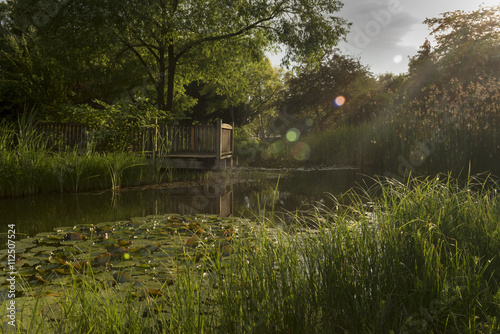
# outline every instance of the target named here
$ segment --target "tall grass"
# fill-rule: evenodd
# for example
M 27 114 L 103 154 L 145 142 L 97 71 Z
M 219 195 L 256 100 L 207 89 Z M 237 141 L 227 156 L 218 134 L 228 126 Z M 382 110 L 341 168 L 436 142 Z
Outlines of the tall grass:
M 217 254 L 208 262 L 187 261 L 175 271 L 177 276 L 173 285 L 163 288 L 163 295 L 154 297 L 146 295 L 123 300 L 126 295 L 100 283 L 73 284 L 61 302 L 62 316 L 45 323 L 59 329 L 58 333 L 116 332 L 207 333 L 492 333 L 500 331 L 500 206 L 499 185 L 488 179 L 481 181 L 471 178 L 463 184 L 446 176 L 442 179 L 411 179 L 406 185 L 394 180 L 379 181 L 376 187 L 346 194 L 347 200 L 340 198 L 335 209 L 319 208 L 307 214 L 295 214 L 287 229 L 266 228 L 262 225 L 240 225 L 238 237 L 233 238 L 229 260 L 223 262 Z
M 18 122 L 17 127 L 4 121 L 0 125 L 0 197 L 9 197 L 22 196 L 40 193 L 86 191 L 108 189 L 116 189 L 121 186 L 135 186 L 162 182 L 165 171 L 156 159 L 147 159 L 146 156 L 124 151 L 118 151 L 107 154 L 94 151 L 90 142 L 86 150 L 68 149 L 64 151 L 52 151 L 44 145 L 44 140 L 34 129 L 33 119 L 29 116 L 22 116 Z
M 443 90 L 433 87 L 426 90 L 423 99 L 399 102 L 382 110 L 370 120 L 354 125 L 338 125 L 320 132 L 312 133 L 303 139 L 311 147 L 310 162 L 316 164 L 342 165 L 349 164 L 369 166 L 401 176 L 406 176 L 410 172 L 422 175 L 433 175 L 439 172 L 453 171 L 455 174 L 467 169 L 470 162 L 475 173 L 486 171 L 500 173 L 498 161 L 500 150 L 499 114 L 500 110 L 500 83 L 494 79 L 474 82 L 464 86 L 456 82 L 452 82 Z
M 316 225 L 315 229 L 299 229 L 300 233 L 260 235 L 255 250 L 237 252 L 238 256 L 233 262 L 233 278 L 223 280 L 223 291 L 220 296 L 222 310 L 221 325 L 226 332 L 331 333 L 347 332 L 358 333 L 382 333 L 397 332 L 420 333 L 438 332 L 455 333 L 492 332 L 500 330 L 499 316 L 500 308 L 500 199 L 497 192 L 499 185 L 480 183 L 461 186 L 450 179 L 414 180 L 409 184 L 402 184 L 395 181 L 380 182 L 375 199 L 371 192 L 365 192 L 366 198 L 353 194 L 348 202 L 355 204 L 333 211 L 318 211 L 310 217 L 295 216 L 295 227 Z

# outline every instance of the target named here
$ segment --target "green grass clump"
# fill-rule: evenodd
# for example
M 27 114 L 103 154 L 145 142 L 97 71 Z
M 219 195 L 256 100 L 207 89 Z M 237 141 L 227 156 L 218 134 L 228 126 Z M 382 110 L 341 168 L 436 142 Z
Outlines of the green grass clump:
M 442 181 L 437 179 L 413 180 L 405 185 L 394 181 L 380 182 L 376 197 L 366 191 L 365 196 L 349 195 L 352 204 L 334 211 L 318 210 L 315 215 L 306 217 L 294 216 L 296 226 L 316 225 L 315 229 L 301 229 L 299 233 L 261 235 L 254 251 L 238 251 L 239 259 L 233 262 L 233 279 L 224 279 L 223 290 L 219 295 L 222 310 L 221 325 L 225 332 L 286 333 L 368 333 L 408 332 L 413 333 L 459 333 L 494 332 L 499 330 L 500 298 L 500 199 L 497 193 L 498 185 L 475 184 L 471 182 L 462 187 L 450 179 Z

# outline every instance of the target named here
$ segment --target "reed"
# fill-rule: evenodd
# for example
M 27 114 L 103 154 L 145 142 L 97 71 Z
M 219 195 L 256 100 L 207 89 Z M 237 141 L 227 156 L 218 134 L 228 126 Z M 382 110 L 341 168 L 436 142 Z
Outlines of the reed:
M 274 235 L 260 235 L 258 246 L 250 252 L 240 251 L 232 264 L 236 280 L 226 280 L 220 298 L 223 310 L 222 327 L 229 332 L 276 332 L 299 333 L 303 332 L 334 333 L 340 332 L 371 333 L 408 332 L 414 333 L 441 332 L 454 333 L 491 332 L 499 329 L 498 316 L 500 310 L 499 269 L 499 209 L 498 184 L 470 182 L 462 186 L 449 178 L 414 180 L 409 184 L 402 184 L 393 180 L 380 182 L 378 188 L 361 195 L 355 193 L 347 194 L 350 205 L 334 211 L 319 210 L 308 216 L 294 215 L 296 233 L 279 232 Z M 374 198 L 373 192 L 380 194 Z M 366 206 L 367 201 L 374 205 Z
M 383 173 L 389 171 L 404 178 L 409 172 L 420 175 L 434 175 L 439 172 L 452 172 L 456 175 L 467 169 L 470 163 L 474 173 L 486 172 L 500 173 L 497 161 L 500 154 L 499 110 L 500 104 L 500 83 L 495 79 L 473 82 L 463 85 L 453 81 L 442 90 L 435 87 L 427 89 L 423 98 L 408 101 L 402 96 L 400 102 L 386 106 L 370 119 L 358 124 L 347 124 L 341 120 L 336 125 L 317 132 L 311 132 L 300 139 L 310 146 L 310 155 L 308 162 L 312 164 L 341 165 L 360 165 L 373 168 Z M 280 154 L 275 159 L 293 159 L 290 153 L 285 150 L 279 150 Z
M 20 118 L 16 128 L 13 124 L 4 121 L 0 123 L 0 197 L 12 197 L 30 195 L 40 193 L 89 191 L 105 189 L 116 189 L 122 186 L 134 186 L 158 183 L 167 175 L 168 180 L 172 181 L 174 174 L 171 168 L 163 169 L 160 159 L 147 159 L 146 156 L 124 151 L 119 151 L 103 154 L 93 150 L 93 144 L 89 143 L 83 152 L 76 148 L 56 151 L 50 150 L 45 146 L 43 137 L 38 135 L 34 129 L 32 116 L 24 116 Z

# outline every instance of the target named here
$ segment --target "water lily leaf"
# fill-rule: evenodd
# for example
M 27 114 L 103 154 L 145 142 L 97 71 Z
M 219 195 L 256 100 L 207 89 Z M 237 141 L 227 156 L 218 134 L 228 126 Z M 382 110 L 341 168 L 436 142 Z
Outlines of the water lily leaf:
M 106 266 L 110 260 L 111 256 L 111 254 L 107 253 L 105 253 L 98 256 L 92 260 L 92 266 Z
M 106 247 L 107 252 L 113 255 L 122 255 L 126 253 L 127 253 L 127 251 L 124 247 L 117 245 L 119 244 L 115 244 Z
M 128 261 L 122 261 L 116 264 L 113 264 L 113 268 L 119 269 L 124 268 L 132 267 L 136 265 L 136 261 L 126 260 Z
M 60 297 L 64 294 L 61 293 L 55 292 L 49 292 L 49 291 L 43 294 L 45 295 L 43 296 L 48 297 Z
M 130 251 L 131 254 L 137 257 L 143 257 L 150 256 L 151 254 L 151 253 L 147 248 L 143 247 L 137 247 L 130 249 Z
M 63 238 L 65 242 L 66 241 L 73 241 L 86 239 L 87 238 L 78 233 L 72 232 L 69 233 L 65 234 Z
M 67 252 L 73 255 L 78 255 L 82 253 L 83 252 L 79 249 L 74 247 L 68 247 L 64 250 Z
M 59 287 L 61 290 L 58 291 L 62 291 L 65 286 L 70 287 L 71 287 L 73 283 L 73 277 L 75 274 L 75 273 L 72 275 L 60 275 L 58 274 L 56 275 L 52 278 L 50 280 L 54 287 Z
M 58 247 L 62 244 L 61 243 L 57 241 L 53 241 L 46 238 L 42 238 L 38 240 L 37 244 L 40 246 L 49 246 Z
M 148 287 L 147 292 L 152 296 L 163 296 L 163 294 L 160 290 L 149 288 Z
M 120 246 L 125 246 L 123 247 L 131 245 L 133 242 L 134 241 L 126 240 L 118 240 L 117 243 Z
M 160 250 L 160 248 L 156 246 L 152 245 L 147 245 L 143 247 L 148 250 L 149 250 L 151 254 Z
M 29 258 L 21 260 L 17 265 L 21 267 L 33 267 L 41 263 L 43 261 L 39 258 L 33 257 L 31 258 Z
M 40 273 L 42 274 L 46 272 L 60 267 L 60 264 L 58 263 L 46 263 L 36 267 L 36 270 Z
M 30 251 L 31 253 L 36 254 L 41 253 L 46 254 L 50 254 L 54 251 L 58 249 L 58 248 L 51 246 L 41 246 L 33 248 Z
M 191 237 L 187 240 L 186 245 L 187 246 L 195 247 L 197 244 L 198 246 L 199 240 L 198 236 L 195 235 Z
M 54 257 L 57 257 L 61 259 L 66 261 L 70 260 L 73 256 L 71 253 L 63 251 L 57 250 L 53 252 L 50 254 Z
M 70 275 L 72 274 L 72 270 L 68 269 L 58 268 L 59 269 L 54 269 L 54 271 L 60 274 L 65 275 Z
M 117 283 L 127 283 L 132 281 L 132 278 L 130 274 L 126 272 L 121 271 L 114 274 L 113 275 L 113 276 Z
M 107 253 L 107 250 L 104 248 L 93 248 L 90 253 L 90 258 L 94 258 L 100 255 Z
M 36 274 L 36 270 L 33 268 L 28 267 L 24 267 L 24 268 L 17 269 L 17 274 L 22 277 L 30 276 Z

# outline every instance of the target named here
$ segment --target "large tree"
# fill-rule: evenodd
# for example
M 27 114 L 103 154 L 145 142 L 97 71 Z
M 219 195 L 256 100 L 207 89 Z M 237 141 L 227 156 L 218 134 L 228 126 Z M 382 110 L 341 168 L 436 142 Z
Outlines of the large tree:
M 284 91 L 283 101 L 288 113 L 293 114 L 299 119 L 308 118 L 314 121 L 315 128 L 320 129 L 324 128 L 328 123 L 345 114 L 344 109 L 348 108 L 352 112 L 358 112 L 361 108 L 358 93 L 366 90 L 366 86 L 376 81 L 370 77 L 368 70 L 356 59 L 334 51 L 329 54 L 318 64 L 307 64 L 300 68 L 298 74 L 287 77 L 286 87 Z M 346 99 L 345 104 L 341 105 L 337 97 L 342 97 Z M 354 119 L 353 115 L 347 115 L 349 119 Z
M 500 5 L 491 7 L 482 7 L 474 11 L 456 11 L 443 13 L 440 17 L 427 19 L 423 22 L 427 24 L 436 42 L 436 46 L 432 52 L 420 53 L 418 57 L 414 59 L 413 65 L 417 65 L 420 57 L 437 63 L 442 81 L 448 82 L 452 79 L 456 79 L 463 83 L 471 82 L 481 77 L 483 78 L 493 76 L 498 78 L 500 74 L 500 28 L 499 24 L 500 18 Z M 427 49 L 424 44 L 422 51 Z
M 63 46 L 79 43 L 78 48 L 95 43 L 102 45 L 106 40 L 123 46 L 122 52 L 131 52 L 141 64 L 150 82 L 155 87 L 158 108 L 170 112 L 173 108 L 176 77 L 179 71 L 202 72 L 208 67 L 200 67 L 199 59 L 219 60 L 233 56 L 232 49 L 240 53 L 254 49 L 261 50 L 279 44 L 286 48 L 285 61 L 305 59 L 317 56 L 337 43 L 346 34 L 347 22 L 335 15 L 343 4 L 337 0 L 275 0 L 237 1 L 215 0 L 210 1 L 188 0 L 101 0 L 51 0 L 47 2 L 35 0 L 10 0 L 19 21 L 27 29 L 34 29 L 47 40 L 55 42 L 60 38 L 64 40 Z

